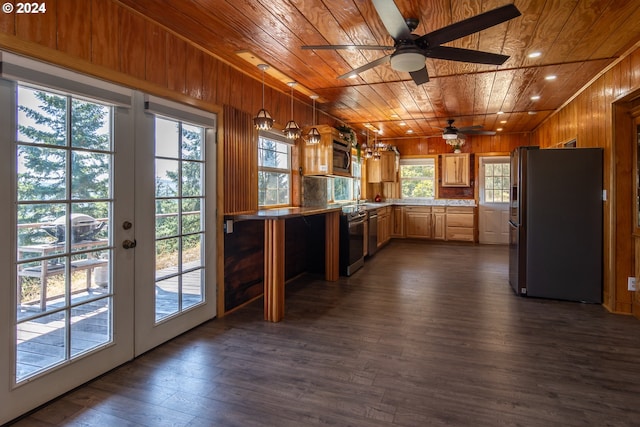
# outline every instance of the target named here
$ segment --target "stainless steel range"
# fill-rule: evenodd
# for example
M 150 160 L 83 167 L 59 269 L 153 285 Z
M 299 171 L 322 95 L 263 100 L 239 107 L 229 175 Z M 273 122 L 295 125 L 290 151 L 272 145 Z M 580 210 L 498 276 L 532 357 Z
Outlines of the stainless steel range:
M 343 207 L 340 223 L 340 271 L 342 275 L 350 276 L 356 271 L 364 265 L 364 238 L 365 222 L 367 219 L 367 212 L 361 206 L 352 205 Z

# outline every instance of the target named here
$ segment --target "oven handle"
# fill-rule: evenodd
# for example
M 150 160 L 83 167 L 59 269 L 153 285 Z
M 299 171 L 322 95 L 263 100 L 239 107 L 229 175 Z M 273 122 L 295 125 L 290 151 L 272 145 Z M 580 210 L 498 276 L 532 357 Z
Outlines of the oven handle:
M 348 224 L 350 228 L 352 225 L 356 225 L 363 224 L 365 221 L 365 217 L 361 217 L 363 218 L 357 220 L 351 221 L 350 220 Z

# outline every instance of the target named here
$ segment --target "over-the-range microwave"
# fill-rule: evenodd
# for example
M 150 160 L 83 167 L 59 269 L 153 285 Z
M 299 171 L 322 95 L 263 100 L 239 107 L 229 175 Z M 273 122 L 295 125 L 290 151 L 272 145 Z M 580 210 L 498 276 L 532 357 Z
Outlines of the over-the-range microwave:
M 339 141 L 334 139 L 332 148 L 333 156 L 333 169 L 330 173 L 334 175 L 347 176 L 351 176 L 351 149 L 350 144 Z

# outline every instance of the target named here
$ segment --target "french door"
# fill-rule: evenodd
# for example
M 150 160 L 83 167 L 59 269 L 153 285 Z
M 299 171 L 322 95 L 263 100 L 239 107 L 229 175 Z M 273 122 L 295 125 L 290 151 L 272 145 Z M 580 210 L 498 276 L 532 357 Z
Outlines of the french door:
M 125 105 L 41 86 L 0 79 L 0 172 L 0 232 L 9 237 L 0 248 L 0 342 L 5 344 L 0 352 L 0 425 L 215 316 L 215 168 L 215 116 L 187 109 L 129 91 Z
M 136 145 L 136 158 L 145 159 L 144 164 L 136 164 L 136 217 L 141 218 L 136 227 L 136 254 L 135 299 L 147 304 L 136 304 L 135 321 L 135 353 L 138 355 L 213 317 L 216 313 L 216 289 L 215 264 L 216 260 L 215 205 L 215 116 L 159 99 L 147 96 L 144 102 L 145 110 L 139 114 L 136 139 L 152 143 Z

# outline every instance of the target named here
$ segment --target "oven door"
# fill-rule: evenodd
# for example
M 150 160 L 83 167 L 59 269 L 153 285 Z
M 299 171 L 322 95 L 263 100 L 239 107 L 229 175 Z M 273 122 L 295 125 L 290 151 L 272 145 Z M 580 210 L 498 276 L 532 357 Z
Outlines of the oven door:
M 358 263 L 364 256 L 364 229 L 365 217 L 363 217 L 349 221 L 348 226 L 349 252 L 348 263 L 350 266 Z

